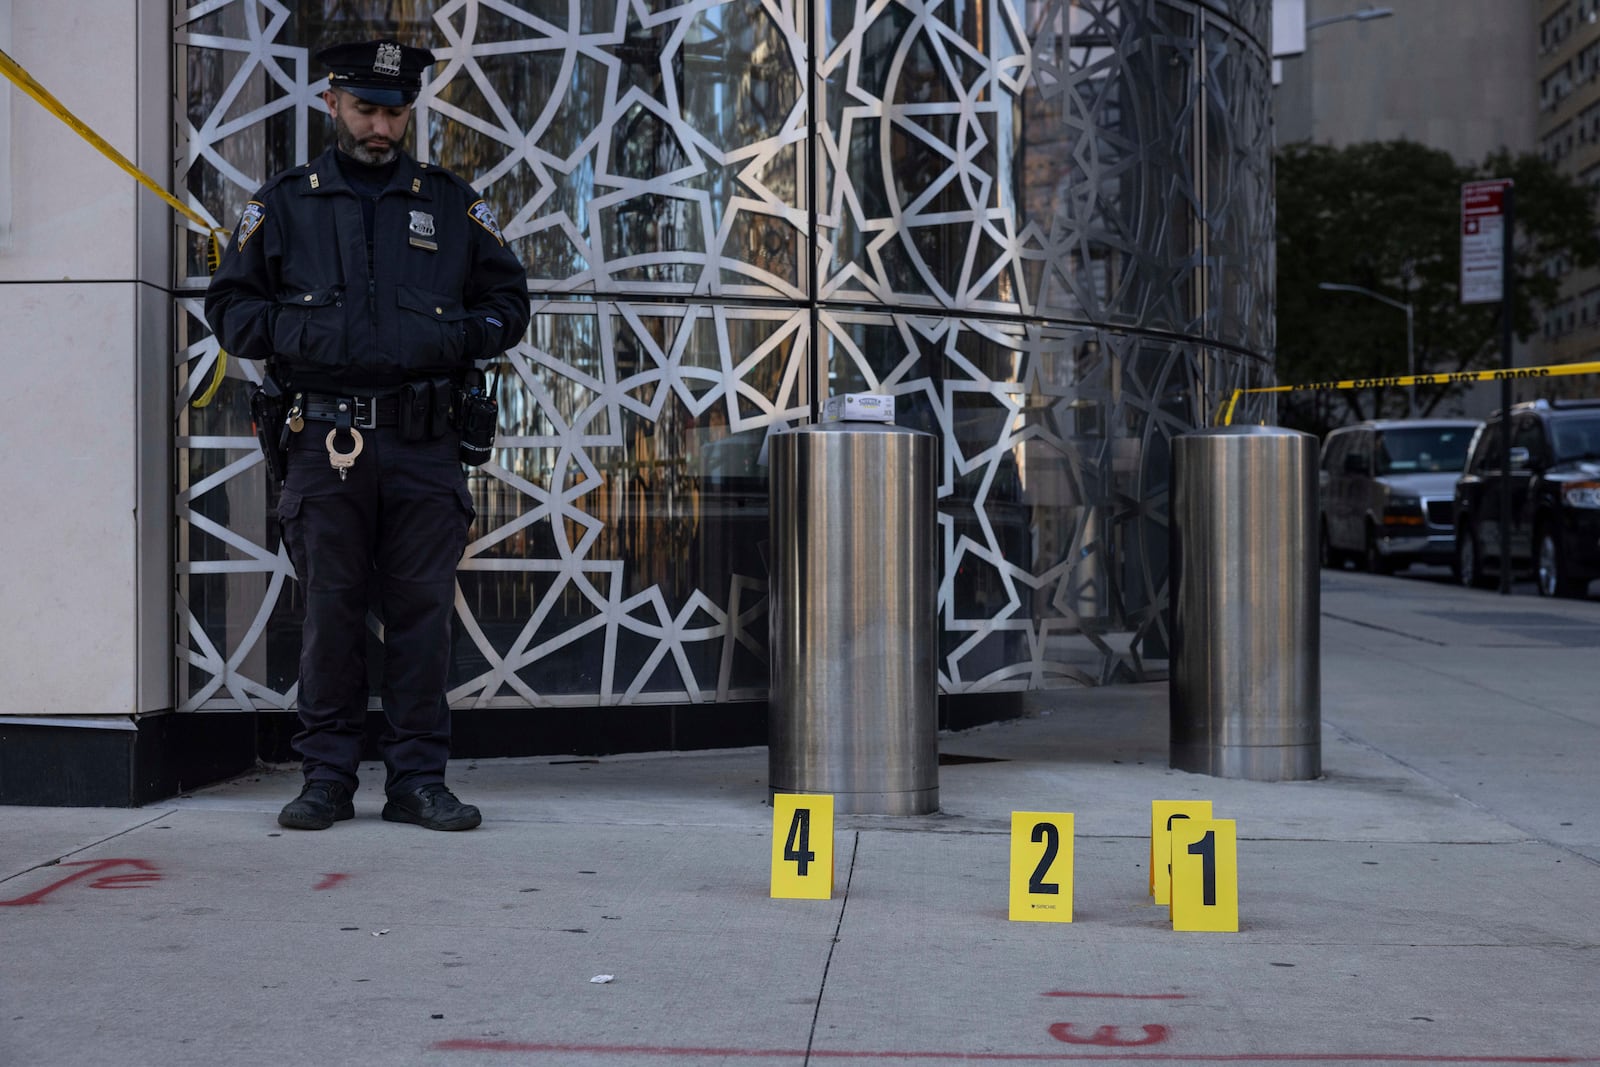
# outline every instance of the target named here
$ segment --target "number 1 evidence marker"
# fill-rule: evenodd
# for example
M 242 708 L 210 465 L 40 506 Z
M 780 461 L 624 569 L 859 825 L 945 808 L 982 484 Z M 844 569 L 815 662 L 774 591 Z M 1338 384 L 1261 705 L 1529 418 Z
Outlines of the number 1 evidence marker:
M 1235 820 L 1195 820 L 1176 822 L 1170 838 L 1172 867 L 1170 915 L 1174 931 L 1238 932 L 1238 914 L 1237 841 Z

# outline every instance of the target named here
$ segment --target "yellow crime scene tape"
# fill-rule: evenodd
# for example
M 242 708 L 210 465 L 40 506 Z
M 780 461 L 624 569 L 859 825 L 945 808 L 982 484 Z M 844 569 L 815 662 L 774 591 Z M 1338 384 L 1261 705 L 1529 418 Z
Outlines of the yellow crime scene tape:
M 209 233 L 208 269 L 214 272 L 220 262 L 222 248 L 228 237 L 227 231 L 215 226 L 207 219 L 172 195 L 137 167 L 91 128 L 75 116 L 8 54 L 0 49 L 0 70 L 10 81 L 76 132 L 115 164 L 153 192 L 180 214 L 194 222 Z M 204 392 L 190 403 L 195 407 L 204 407 L 211 401 L 220 387 L 226 371 L 226 353 L 219 348 L 212 380 Z
M 1512 380 L 1517 381 L 1600 373 L 1600 362 L 1585 362 L 1550 366 L 1381 377 L 1362 378 L 1235 390 L 1228 402 L 1219 409 L 1220 425 L 1230 425 L 1237 402 L 1244 394 L 1298 392 L 1318 390 L 1383 388 L 1413 385 L 1448 385 L 1490 381 Z

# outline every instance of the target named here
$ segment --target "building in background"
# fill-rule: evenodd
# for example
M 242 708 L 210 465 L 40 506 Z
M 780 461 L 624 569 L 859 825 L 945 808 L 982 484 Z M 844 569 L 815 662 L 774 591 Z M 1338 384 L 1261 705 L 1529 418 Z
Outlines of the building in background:
M 1536 25 L 1525 2 L 1500 0 L 1303 0 L 1305 23 L 1304 52 L 1280 58 L 1281 80 L 1273 92 L 1277 144 L 1305 141 L 1341 147 L 1361 142 L 1406 139 L 1448 152 L 1461 163 L 1477 163 L 1502 146 L 1515 153 L 1534 149 Z M 1359 19 L 1351 16 L 1376 10 L 1392 12 L 1387 16 Z
M 1279 0 L 1304 4 L 1304 52 L 1281 60 L 1281 82 L 1273 89 L 1277 144 L 1304 141 L 1335 146 L 1403 138 L 1446 151 L 1462 164 L 1480 163 L 1493 151 L 1539 152 L 1566 173 L 1592 186 L 1600 179 L 1600 0 L 1539 0 L 1531 4 L 1490 0 Z M 1520 367 L 1600 359 L 1600 270 L 1575 270 L 1570 263 L 1555 260 L 1545 266 L 1562 280 L 1562 297 L 1543 313 L 1537 334 L 1515 344 L 1514 361 Z M 1555 378 L 1538 386 L 1540 394 L 1594 395 L 1592 378 Z M 1481 417 L 1499 404 L 1497 391 L 1478 388 L 1459 398 L 1464 410 Z M 1388 16 L 1356 18 L 1377 11 Z
M 1591 187 L 1600 187 L 1600 0 L 1539 0 L 1536 33 L 1537 118 L 1535 127 L 1537 150 L 1563 172 Z M 1543 316 L 1541 331 L 1532 344 L 1538 363 L 1588 362 L 1600 359 L 1600 269 L 1578 269 L 1568 262 L 1553 262 L 1548 267 L 1561 281 L 1561 297 Z M 1556 380 L 1568 395 L 1596 395 L 1592 378 L 1571 378 Z
M 723 3 L 233 2 L 23 3 L 0 0 L 10 52 L 82 119 L 218 226 L 231 227 L 261 180 L 318 153 L 330 135 L 312 54 L 323 43 L 390 32 L 441 57 L 417 109 L 412 152 L 463 172 L 481 188 L 529 268 L 534 324 L 498 365 L 502 431 L 494 461 L 470 474 L 478 519 L 460 573 L 452 688 L 458 755 L 686 748 L 765 741 L 767 435 L 809 419 L 827 394 L 865 390 L 896 394 L 901 421 L 940 436 L 940 679 L 949 723 L 1000 717 L 1026 689 L 1150 680 L 1166 670 L 1168 441 L 1203 424 L 1233 390 L 1269 379 L 1273 344 L 1268 0 L 728 1 Z M 301 606 L 250 425 L 247 398 L 258 368 L 223 358 L 201 315 L 209 240 L 22 94 L 8 93 L 13 187 L 0 262 L 0 307 L 8 332 L 0 459 L 12 514 L 2 529 L 5 695 L 0 704 L 0 802 L 137 803 L 288 753 Z

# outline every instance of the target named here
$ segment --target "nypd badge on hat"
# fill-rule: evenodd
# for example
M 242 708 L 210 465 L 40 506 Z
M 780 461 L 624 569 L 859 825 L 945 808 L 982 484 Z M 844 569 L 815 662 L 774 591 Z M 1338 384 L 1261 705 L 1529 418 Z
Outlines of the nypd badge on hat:
M 329 88 L 347 91 L 361 99 L 383 106 L 402 106 L 412 103 L 420 93 L 422 71 L 437 61 L 430 50 L 400 44 L 390 38 L 334 45 L 319 51 L 316 58 L 329 69 Z

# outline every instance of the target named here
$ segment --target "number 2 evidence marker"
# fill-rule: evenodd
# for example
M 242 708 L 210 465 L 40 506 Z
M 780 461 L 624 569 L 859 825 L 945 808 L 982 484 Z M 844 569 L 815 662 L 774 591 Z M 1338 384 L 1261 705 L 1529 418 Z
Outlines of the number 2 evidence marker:
M 1072 922 L 1073 909 L 1074 815 L 1069 813 L 1013 812 L 1010 837 L 1009 920 L 1018 921 Z

